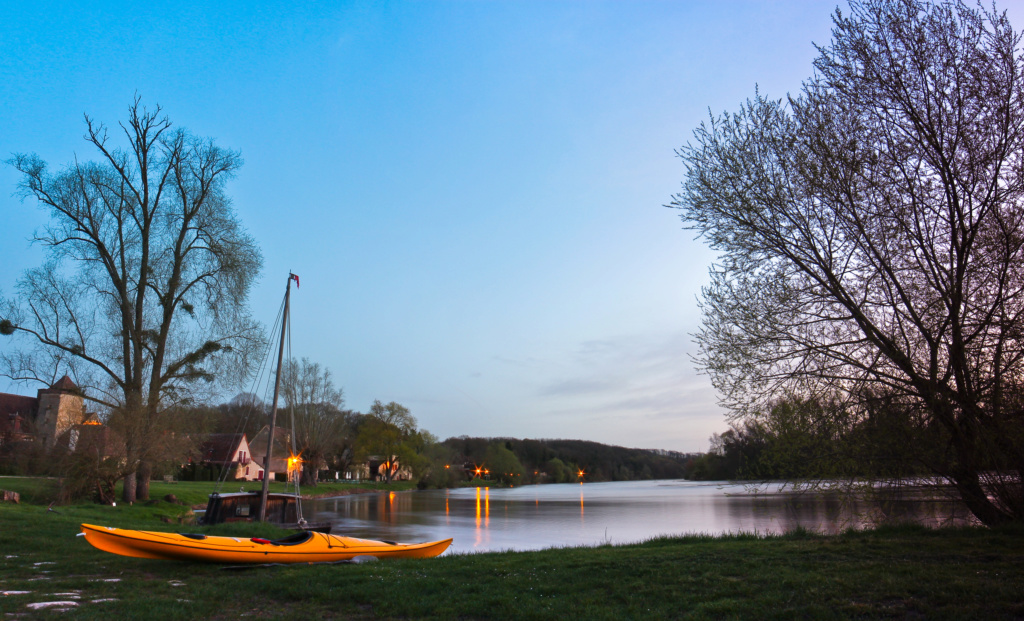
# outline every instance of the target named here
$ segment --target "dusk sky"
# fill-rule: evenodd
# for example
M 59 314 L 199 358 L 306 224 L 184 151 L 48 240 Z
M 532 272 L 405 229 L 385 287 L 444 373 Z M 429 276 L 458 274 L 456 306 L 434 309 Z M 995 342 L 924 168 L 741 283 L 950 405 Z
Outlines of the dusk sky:
M 756 90 L 774 99 L 799 90 L 817 54 L 812 43 L 827 44 L 836 2 L 558 2 L 80 3 L 5 3 L 0 30 L 0 155 L 37 152 L 55 170 L 76 159 L 97 159 L 84 140 L 84 113 L 115 128 L 137 92 L 149 108 L 159 104 L 175 125 L 242 153 L 245 164 L 227 189 L 240 218 L 262 249 L 266 265 L 250 300 L 255 315 L 270 328 L 290 270 L 301 276 L 301 289 L 293 293 L 292 351 L 331 369 L 349 408 L 365 412 L 375 399 L 403 403 L 422 427 L 442 439 L 455 435 L 582 439 L 632 447 L 703 452 L 709 436 L 728 427 L 709 381 L 694 370 L 692 335 L 699 325 L 698 294 L 714 256 L 666 205 L 680 188 L 685 170 L 674 153 L 711 112 L 733 111 Z M 5 164 L 0 169 L 0 293 L 11 295 L 18 275 L 42 262 L 42 252 L 27 241 L 48 214 L 15 195 L 19 174 Z M 0 381 L 0 391 L 34 394 L 36 387 Z

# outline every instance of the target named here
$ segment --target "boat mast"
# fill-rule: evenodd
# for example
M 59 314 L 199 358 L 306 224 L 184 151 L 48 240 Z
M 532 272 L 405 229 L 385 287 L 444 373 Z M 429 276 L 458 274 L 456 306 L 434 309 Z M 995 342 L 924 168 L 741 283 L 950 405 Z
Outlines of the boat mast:
M 289 310 L 290 284 L 293 279 L 298 279 L 295 275 L 290 273 L 288 278 L 282 320 L 282 325 L 273 398 L 272 404 L 266 456 L 264 463 L 264 473 L 257 520 L 261 522 L 265 521 L 269 486 L 270 469 L 273 443 L 277 412 L 282 369 L 286 332 L 288 324 Z

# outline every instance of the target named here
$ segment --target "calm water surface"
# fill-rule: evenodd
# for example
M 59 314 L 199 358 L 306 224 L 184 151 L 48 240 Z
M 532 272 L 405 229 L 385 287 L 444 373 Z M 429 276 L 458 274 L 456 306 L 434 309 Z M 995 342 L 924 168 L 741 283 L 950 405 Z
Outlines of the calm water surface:
M 969 523 L 968 513 L 957 502 L 930 500 L 903 501 L 884 510 L 876 503 L 842 501 L 839 497 L 813 493 L 795 493 L 777 484 L 761 486 L 756 494 L 741 484 L 676 481 L 642 481 L 524 486 L 517 488 L 470 488 L 357 495 L 303 503 L 307 519 L 331 522 L 335 534 L 408 542 L 428 541 L 454 537 L 450 552 L 525 550 L 564 546 L 618 544 L 641 541 L 661 535 L 696 533 L 719 534 L 741 532 L 782 533 L 799 526 L 819 532 L 835 532 L 850 527 L 862 527 L 893 513 L 929 525 Z

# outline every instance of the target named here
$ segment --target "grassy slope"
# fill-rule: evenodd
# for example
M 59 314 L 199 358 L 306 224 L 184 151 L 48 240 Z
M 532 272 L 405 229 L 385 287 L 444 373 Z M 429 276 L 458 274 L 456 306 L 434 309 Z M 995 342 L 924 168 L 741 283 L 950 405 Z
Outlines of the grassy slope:
M 209 494 L 218 490 L 224 493 L 236 492 L 243 488 L 247 491 L 260 491 L 262 483 L 258 481 L 252 482 L 229 482 L 220 486 L 215 482 L 192 482 L 186 481 L 169 483 L 153 480 L 150 485 L 150 498 L 160 499 L 169 494 L 175 495 L 181 503 L 191 506 L 205 506 Z M 14 491 L 22 495 L 22 503 L 37 504 L 46 504 L 56 496 L 57 480 L 28 477 L 0 477 L 0 489 Z M 351 483 L 340 482 L 336 483 L 321 483 L 314 487 L 301 487 L 302 496 L 320 496 L 343 495 L 373 491 L 399 491 L 413 489 L 416 485 L 411 482 L 394 482 L 389 486 L 382 483 L 368 482 Z M 292 488 L 283 483 L 271 482 L 269 488 L 271 492 L 294 492 Z M 118 484 L 118 496 L 120 496 L 120 484 Z
M 1024 581 L 1024 528 L 929 531 L 909 527 L 826 537 L 797 534 L 785 537 L 675 538 L 628 546 L 484 554 L 356 565 L 270 567 L 228 572 L 218 566 L 126 558 L 99 552 L 74 535 L 80 522 L 157 530 L 181 530 L 160 521 L 180 514 L 186 507 L 162 502 L 151 506 L 109 507 L 90 505 L 59 507 L 56 514 L 39 505 L 0 506 L 0 591 L 32 591 L 25 595 L 0 596 L 0 613 L 29 614 L 26 603 L 66 599 L 49 595 L 80 590 L 82 598 L 74 618 L 225 619 L 245 614 L 257 618 L 378 618 L 382 617 L 595 619 L 658 618 L 919 618 L 984 619 L 1024 617 L 1020 586 Z M 102 598 L 117 598 L 113 602 L 88 603 Z M 56 613 L 40 612 L 38 618 L 52 618 Z M 0 488 L 13 488 L 2 478 Z

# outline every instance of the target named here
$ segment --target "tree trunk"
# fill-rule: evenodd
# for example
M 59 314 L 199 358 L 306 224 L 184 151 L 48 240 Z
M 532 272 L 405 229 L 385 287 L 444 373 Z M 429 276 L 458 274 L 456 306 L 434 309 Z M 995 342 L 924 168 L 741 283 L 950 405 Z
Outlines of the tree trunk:
M 317 469 L 313 468 L 303 468 L 300 472 L 300 481 L 303 486 L 310 486 L 315 487 L 317 483 L 318 473 Z
M 122 500 L 129 503 L 136 501 L 136 473 L 132 472 L 124 476 L 124 483 L 123 487 Z
M 140 463 L 137 475 L 136 494 L 136 499 L 142 501 L 149 500 L 149 491 L 150 481 L 152 474 L 152 464 L 146 460 Z
M 960 472 L 953 475 L 954 482 L 962 500 L 970 511 L 985 525 L 990 527 L 1010 522 L 1013 518 L 1002 511 L 989 499 L 980 482 L 977 474 Z
M 114 486 L 109 484 L 109 481 L 103 480 L 99 480 L 95 483 L 96 487 L 97 499 L 101 505 L 111 504 L 115 501 L 116 495 L 114 490 Z

